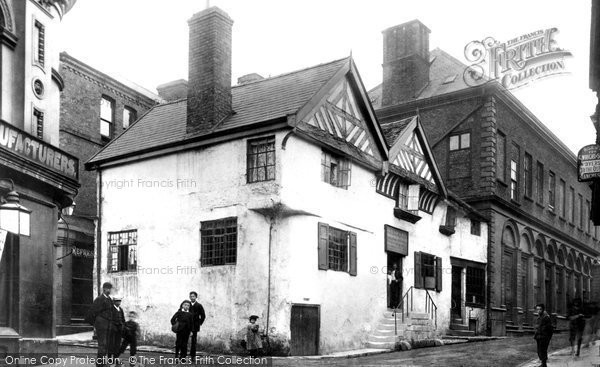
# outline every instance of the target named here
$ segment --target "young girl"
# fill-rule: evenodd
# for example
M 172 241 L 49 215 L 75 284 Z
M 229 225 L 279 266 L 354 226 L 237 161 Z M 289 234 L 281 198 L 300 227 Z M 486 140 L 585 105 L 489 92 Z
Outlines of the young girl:
M 176 332 L 175 358 L 185 358 L 187 355 L 187 347 L 190 334 L 193 329 L 193 314 L 189 310 L 191 305 L 190 301 L 186 300 L 181 303 L 179 310 L 173 315 L 171 322 L 172 326 L 178 323 L 178 327 L 172 331 Z
M 257 357 L 259 351 L 262 347 L 262 343 L 261 336 L 259 333 L 259 325 L 255 323 L 259 316 L 253 315 L 249 317 L 249 324 L 247 325 L 246 338 L 246 347 L 252 357 Z

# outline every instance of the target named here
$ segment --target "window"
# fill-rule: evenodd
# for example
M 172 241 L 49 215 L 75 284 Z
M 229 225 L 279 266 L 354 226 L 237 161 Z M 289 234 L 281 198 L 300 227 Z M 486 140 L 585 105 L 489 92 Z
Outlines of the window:
M 462 134 L 454 135 L 450 136 L 450 150 L 453 151 L 453 150 L 466 149 L 470 148 L 470 133 L 464 133 Z
M 123 111 L 123 128 L 126 129 L 137 119 L 137 115 L 135 110 L 131 108 L 126 106 Z
M 201 266 L 210 266 L 236 264 L 237 252 L 237 217 L 231 217 L 222 219 L 200 222 L 201 242 Z
M 34 25 L 32 46 L 33 44 L 33 59 L 34 63 L 38 64 L 43 67 L 45 60 L 45 28 L 43 24 L 36 20 L 35 19 Z
M 537 196 L 537 201 L 541 204 L 543 204 L 544 190 L 544 171 L 543 164 L 538 161 L 537 164 L 536 180 Z
M 532 158 L 530 154 L 526 153 L 525 152 L 524 161 L 524 186 L 525 196 L 531 198 L 533 195 L 533 181 L 532 162 Z
M 566 216 L 566 197 L 565 193 L 566 189 L 566 185 L 565 181 L 561 178 L 560 183 L 558 189 L 558 201 L 560 205 L 559 213 L 561 218 L 565 218 Z
M 414 287 L 416 288 L 433 289 L 439 292 L 442 290 L 442 259 L 433 255 L 421 252 L 414 252 L 415 260 L 415 280 Z
M 456 225 L 456 219 L 457 215 L 456 210 L 454 207 L 450 206 L 447 207 L 446 220 L 445 225 L 449 227 L 455 227 Z
M 511 159 L 510 166 L 511 171 L 510 176 L 510 197 L 513 201 L 518 199 L 518 171 L 517 162 Z
M 568 208 L 568 212 L 567 214 L 570 222 L 574 224 L 575 222 L 575 212 L 574 208 L 575 204 L 575 192 L 573 187 L 570 187 L 569 192 L 567 208 Z
M 588 200 L 586 200 L 586 218 L 587 226 L 586 231 L 589 235 L 591 233 L 590 230 L 591 226 L 590 221 L 591 223 L 590 214 L 591 209 L 590 205 L 590 201 Z
M 585 218 L 584 211 L 583 198 L 581 194 L 578 194 L 579 214 L 579 223 L 578 227 L 583 230 L 584 226 L 584 216 Z
M 485 304 L 485 270 L 482 268 L 470 267 L 470 266 L 466 268 L 466 303 L 481 305 Z
M 247 147 L 247 182 L 249 183 L 273 180 L 275 179 L 275 137 L 273 136 L 257 139 L 252 140 L 248 140 Z
M 102 138 L 109 139 L 111 138 L 113 128 L 112 128 L 114 117 L 114 101 L 108 98 L 103 96 L 101 100 L 100 112 L 101 118 L 101 123 L 100 130 Z
M 322 180 L 334 186 L 346 189 L 350 186 L 351 168 L 350 160 L 324 151 L 322 153 Z
M 44 127 L 44 113 L 36 108 L 34 108 L 33 111 L 34 121 L 33 121 L 35 128 L 35 134 L 39 139 L 43 139 Z
M 319 269 L 324 270 L 332 270 L 336 271 L 347 272 L 354 277 L 357 273 L 357 238 L 356 233 L 335 228 L 324 223 L 318 223 L 318 233 L 319 237 L 318 246 L 318 261 Z
M 548 176 L 549 177 L 548 186 L 548 209 L 552 212 L 554 212 L 555 208 L 555 188 L 556 184 L 555 177 L 554 173 L 550 170 Z
M 418 203 L 420 191 L 420 185 L 416 184 L 409 185 L 404 183 L 400 183 L 398 190 L 398 203 L 397 207 L 405 211 L 418 212 Z
M 506 138 L 504 134 L 498 131 L 497 138 L 497 155 L 496 164 L 497 162 L 496 170 L 497 178 L 500 180 L 505 181 L 505 177 L 506 167 L 505 163 L 506 161 Z
M 481 222 L 477 220 L 471 219 L 471 234 L 473 235 L 480 236 L 481 234 Z
M 109 247 L 108 258 L 108 264 L 109 272 L 134 271 L 137 269 L 137 230 L 125 230 L 127 231 L 108 232 L 108 243 Z

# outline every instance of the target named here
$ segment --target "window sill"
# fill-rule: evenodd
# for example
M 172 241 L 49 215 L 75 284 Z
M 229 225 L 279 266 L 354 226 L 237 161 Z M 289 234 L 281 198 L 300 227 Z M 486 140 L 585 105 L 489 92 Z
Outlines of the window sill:
M 455 233 L 455 226 L 444 225 L 440 225 L 439 228 L 439 232 L 447 236 L 450 236 Z
M 561 216 L 559 216 L 559 220 L 563 222 L 566 222 L 566 218 L 565 218 Z
M 507 183 L 506 183 L 501 179 L 496 178 L 498 179 L 496 179 L 497 183 L 498 183 L 505 187 L 508 187 Z
M 525 200 L 533 203 L 534 202 L 533 198 L 530 197 L 526 195 L 524 197 Z
M 246 184 L 258 184 L 262 183 L 267 182 L 275 181 L 275 178 L 271 179 L 270 179 L 255 181 L 247 181 Z
M 510 199 L 510 202 L 515 205 L 517 206 L 521 206 L 521 203 L 515 199 Z
M 575 226 L 575 224 L 571 222 L 569 222 L 569 226 L 574 228 Z
M 554 216 L 556 216 L 556 212 L 552 210 L 548 209 L 548 214 Z
M 475 308 L 480 308 L 485 309 L 485 304 L 481 303 L 475 303 L 465 302 L 465 306 Z
M 399 219 L 407 221 L 414 224 L 415 223 L 421 219 L 421 218 L 418 214 L 417 210 L 411 211 L 413 210 L 405 210 L 395 206 L 394 211 L 394 216 Z

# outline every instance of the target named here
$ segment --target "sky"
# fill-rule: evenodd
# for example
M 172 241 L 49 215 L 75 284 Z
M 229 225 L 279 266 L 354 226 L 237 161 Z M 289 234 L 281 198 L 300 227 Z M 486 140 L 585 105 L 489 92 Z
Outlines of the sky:
M 573 56 L 565 59 L 565 68 L 568 73 L 538 80 L 511 92 L 575 153 L 583 146 L 594 143 L 595 132 L 589 116 L 595 111 L 596 98 L 588 86 L 589 64 L 590 0 L 502 1 L 391 0 L 209 0 L 209 6 L 219 6 L 233 18 L 233 55 L 232 64 L 233 84 L 242 74 L 257 73 L 265 77 L 281 74 L 352 55 L 366 88 L 370 89 L 382 82 L 382 30 L 417 18 L 430 29 L 430 50 L 439 47 L 466 64 L 464 49 L 469 42 L 490 37 L 502 42 L 542 29 L 555 27 L 559 30 L 555 37 L 558 46 L 571 52 Z M 188 45 L 188 18 L 207 7 L 207 0 L 78 0 L 72 10 L 63 18 L 57 39 L 62 50 L 109 75 L 127 79 L 156 93 L 156 86 L 177 79 L 187 79 Z

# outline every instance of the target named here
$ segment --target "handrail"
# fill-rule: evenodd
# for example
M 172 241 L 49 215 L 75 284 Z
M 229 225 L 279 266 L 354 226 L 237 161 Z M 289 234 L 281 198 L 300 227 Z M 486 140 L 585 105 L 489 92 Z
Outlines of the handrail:
M 408 302 L 410 297 L 410 311 L 414 310 L 413 309 L 413 286 L 411 286 L 405 293 L 401 299 L 399 303 L 399 304 L 394 307 L 395 334 L 396 336 L 397 334 L 397 315 L 396 317 L 399 308 L 401 310 L 402 322 L 404 322 L 405 314 L 405 312 L 408 317 Z M 407 306 L 405 309 L 405 305 Z M 406 298 L 406 303 L 405 301 Z
M 427 312 L 430 316 L 430 317 L 434 319 L 435 329 L 437 329 L 437 306 L 433 300 L 427 289 L 425 289 L 426 293 L 425 306 L 426 314 Z

